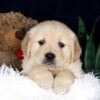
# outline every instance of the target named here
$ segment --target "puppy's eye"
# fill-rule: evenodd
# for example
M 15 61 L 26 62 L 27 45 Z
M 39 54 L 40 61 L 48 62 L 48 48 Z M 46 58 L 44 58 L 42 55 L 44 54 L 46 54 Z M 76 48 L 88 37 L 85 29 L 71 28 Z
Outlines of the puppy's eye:
M 58 44 L 60 48 L 62 48 L 66 45 L 64 43 L 60 42 Z
M 38 40 L 39 45 L 41 45 L 41 46 L 45 44 L 45 40 L 40 40 L 39 42 Z

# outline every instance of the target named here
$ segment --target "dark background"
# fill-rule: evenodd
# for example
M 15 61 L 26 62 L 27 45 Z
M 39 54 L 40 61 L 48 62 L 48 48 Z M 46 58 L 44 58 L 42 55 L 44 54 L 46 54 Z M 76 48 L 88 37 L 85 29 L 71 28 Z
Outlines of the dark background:
M 94 23 L 94 22 L 99 15 L 100 17 L 100 1 L 98 0 L 0 0 L 0 12 L 2 12 L 17 11 L 23 13 L 25 16 L 34 18 L 40 21 L 51 19 L 59 20 L 63 22 L 68 25 L 71 29 L 77 33 L 77 29 L 78 21 L 77 16 L 80 16 L 85 22 L 88 33 L 91 33 L 92 27 Z M 100 31 L 100 21 L 99 21 L 96 26 L 96 28 L 94 36 L 94 40 L 96 44 L 100 43 L 100 35 L 99 37 Z

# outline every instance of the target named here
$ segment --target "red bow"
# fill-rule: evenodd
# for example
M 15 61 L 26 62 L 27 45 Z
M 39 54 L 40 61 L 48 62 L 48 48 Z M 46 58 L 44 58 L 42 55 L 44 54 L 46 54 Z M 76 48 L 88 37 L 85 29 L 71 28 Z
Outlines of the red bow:
M 24 57 L 23 58 L 23 54 L 22 50 L 18 50 L 16 53 L 16 57 L 17 57 L 20 63 L 22 63 L 22 61 Z

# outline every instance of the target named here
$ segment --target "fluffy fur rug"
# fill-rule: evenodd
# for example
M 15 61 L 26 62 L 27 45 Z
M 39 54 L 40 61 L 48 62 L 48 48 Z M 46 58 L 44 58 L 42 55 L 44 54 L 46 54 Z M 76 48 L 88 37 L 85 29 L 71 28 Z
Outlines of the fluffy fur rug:
M 52 92 L 54 91 L 50 90 L 46 90 L 39 87 L 34 82 L 30 80 L 26 77 L 22 76 L 18 71 L 14 71 L 12 68 L 8 68 L 6 65 L 2 65 L 0 69 L 0 100 L 100 100 L 100 80 L 95 77 L 94 76 L 92 73 L 89 73 L 79 77 L 78 76 L 71 88 L 69 92 L 64 94 L 56 94 Z

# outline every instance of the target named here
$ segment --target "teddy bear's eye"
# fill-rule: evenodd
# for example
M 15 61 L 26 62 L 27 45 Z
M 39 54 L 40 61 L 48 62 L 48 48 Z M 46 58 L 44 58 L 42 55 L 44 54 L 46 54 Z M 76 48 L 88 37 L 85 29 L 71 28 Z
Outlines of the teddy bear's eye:
M 58 44 L 60 48 L 62 48 L 66 45 L 64 43 L 60 42 Z
M 39 45 L 41 45 L 41 46 L 45 44 L 45 40 L 40 40 L 39 42 L 38 40 Z

